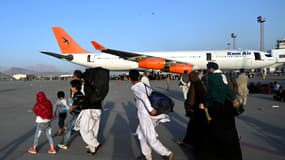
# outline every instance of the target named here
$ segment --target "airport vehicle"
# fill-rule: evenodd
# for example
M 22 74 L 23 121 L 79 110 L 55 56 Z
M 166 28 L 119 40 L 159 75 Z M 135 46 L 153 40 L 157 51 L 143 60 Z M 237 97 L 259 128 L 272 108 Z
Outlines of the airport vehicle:
M 60 48 L 62 54 L 59 54 L 47 51 L 41 51 L 41 53 L 45 54 L 77 64 L 88 67 L 100 67 L 116 71 L 135 69 L 149 69 L 181 74 L 186 70 L 190 73 L 192 70 L 199 69 L 206 69 L 206 64 L 211 61 L 218 63 L 222 70 L 229 70 L 250 69 L 263 68 L 271 66 L 277 63 L 285 63 L 285 56 L 280 56 L 280 54 L 285 55 L 285 51 L 275 53 L 271 55 L 269 53 L 256 50 L 246 50 L 242 51 L 238 50 L 218 50 L 196 51 L 176 51 L 154 52 L 132 52 L 116 50 L 107 48 L 95 41 L 91 42 L 96 49 L 101 51 L 101 53 L 92 53 L 80 47 L 72 37 L 64 31 L 64 29 L 60 27 L 52 27 L 53 31 Z

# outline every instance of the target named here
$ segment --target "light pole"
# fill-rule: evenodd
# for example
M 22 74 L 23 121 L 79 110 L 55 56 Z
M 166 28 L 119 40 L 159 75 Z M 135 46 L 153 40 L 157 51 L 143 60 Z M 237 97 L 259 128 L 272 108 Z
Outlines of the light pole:
M 236 49 L 236 45 L 235 40 L 237 37 L 237 35 L 233 33 L 231 33 L 231 38 L 233 38 L 233 49 Z
M 266 22 L 265 18 L 260 16 L 257 17 L 257 22 L 260 23 L 260 50 L 263 51 L 264 51 L 264 22 Z
M 231 42 L 230 44 L 228 41 L 227 45 L 227 49 L 230 49 Z

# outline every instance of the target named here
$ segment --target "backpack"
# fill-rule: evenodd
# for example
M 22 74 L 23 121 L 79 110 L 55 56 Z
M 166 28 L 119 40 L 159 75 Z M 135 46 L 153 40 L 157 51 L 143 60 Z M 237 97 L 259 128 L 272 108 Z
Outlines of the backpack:
M 56 108 L 59 114 L 60 113 L 66 113 L 67 111 L 66 106 L 62 103 L 58 102 L 60 103 L 56 103 Z
M 160 92 L 153 90 L 152 91 L 150 94 L 147 92 L 147 87 L 151 88 L 150 87 L 150 86 L 144 84 L 145 86 L 145 90 L 148 97 L 150 101 L 152 107 L 156 109 L 158 114 L 168 114 L 169 112 L 173 112 L 173 109 L 175 104 L 171 98 L 164 94 Z
M 87 106 L 89 106 L 101 104 L 101 103 L 104 99 L 106 96 L 109 90 L 109 70 L 104 69 L 100 67 L 96 67 L 98 68 L 89 68 L 85 71 L 83 76 L 84 82 L 84 91 L 85 95 L 84 104 Z

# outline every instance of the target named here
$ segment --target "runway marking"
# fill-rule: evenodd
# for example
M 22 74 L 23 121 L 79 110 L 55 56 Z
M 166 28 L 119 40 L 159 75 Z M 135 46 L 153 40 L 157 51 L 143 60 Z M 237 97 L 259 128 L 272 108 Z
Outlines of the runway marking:
M 245 142 L 240 142 L 241 145 L 246 147 L 261 151 L 262 151 L 276 155 L 283 157 L 285 157 L 285 154 L 277 150 L 273 149 L 266 148 L 264 147 L 249 143 Z
M 273 105 L 272 108 L 279 108 L 279 106 L 277 105 Z

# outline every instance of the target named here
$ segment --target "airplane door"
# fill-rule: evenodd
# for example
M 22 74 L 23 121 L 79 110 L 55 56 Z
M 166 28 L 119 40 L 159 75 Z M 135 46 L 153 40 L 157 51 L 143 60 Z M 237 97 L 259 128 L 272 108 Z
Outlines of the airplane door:
M 91 54 L 87 56 L 87 62 L 94 62 L 95 60 L 95 56 Z
M 206 53 L 206 60 L 208 61 L 212 61 L 212 54 L 210 53 Z
M 207 53 L 206 54 L 206 61 L 216 61 L 215 54 L 209 52 Z
M 255 60 L 259 61 L 262 60 L 261 55 L 259 52 L 254 52 L 254 54 Z

